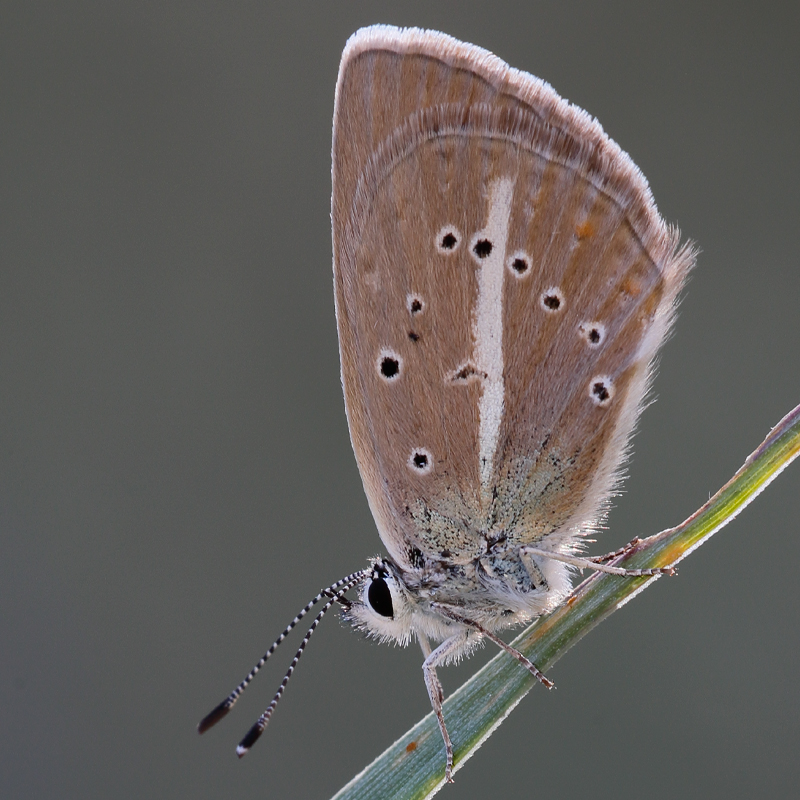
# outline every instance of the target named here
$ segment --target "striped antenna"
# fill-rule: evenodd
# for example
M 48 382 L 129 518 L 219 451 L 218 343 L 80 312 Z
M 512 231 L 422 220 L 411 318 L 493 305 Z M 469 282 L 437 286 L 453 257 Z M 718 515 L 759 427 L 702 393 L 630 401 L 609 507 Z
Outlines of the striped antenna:
M 266 662 L 293 629 L 319 601 L 326 597 L 328 601 L 316 617 L 305 636 L 272 702 L 237 748 L 237 753 L 242 756 L 263 731 L 288 682 L 291 675 L 311 636 L 322 618 L 336 601 L 346 608 L 350 605 L 343 595 L 360 581 L 371 574 L 371 568 L 353 573 L 338 581 L 320 592 L 300 611 L 248 674 L 229 696 L 202 719 L 198 726 L 198 731 L 201 735 L 226 716 L 246 688 Z

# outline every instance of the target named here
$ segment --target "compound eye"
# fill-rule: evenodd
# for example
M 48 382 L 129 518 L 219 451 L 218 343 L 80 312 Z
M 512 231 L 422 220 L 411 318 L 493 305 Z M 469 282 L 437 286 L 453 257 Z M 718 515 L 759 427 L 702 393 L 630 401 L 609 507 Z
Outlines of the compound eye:
M 393 618 L 393 609 L 391 593 L 389 587 L 386 582 L 381 576 L 371 581 L 367 591 L 367 599 L 370 606 L 376 613 L 384 617 Z

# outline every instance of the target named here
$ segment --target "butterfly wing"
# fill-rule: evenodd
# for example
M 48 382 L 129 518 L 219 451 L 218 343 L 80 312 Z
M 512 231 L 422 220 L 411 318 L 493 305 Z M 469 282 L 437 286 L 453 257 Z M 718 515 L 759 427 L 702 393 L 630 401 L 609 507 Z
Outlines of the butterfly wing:
M 669 330 L 676 298 L 695 255 L 659 217 L 645 180 L 634 164 L 586 113 L 564 101 L 543 81 L 512 69 L 488 52 L 438 33 L 378 26 L 358 31 L 347 44 L 340 68 L 334 113 L 332 210 L 335 294 L 344 392 L 352 442 L 370 505 L 384 544 L 400 566 L 412 567 L 420 554 L 462 564 L 481 556 L 494 541 L 568 546 L 597 519 L 613 486 L 648 385 L 653 358 Z

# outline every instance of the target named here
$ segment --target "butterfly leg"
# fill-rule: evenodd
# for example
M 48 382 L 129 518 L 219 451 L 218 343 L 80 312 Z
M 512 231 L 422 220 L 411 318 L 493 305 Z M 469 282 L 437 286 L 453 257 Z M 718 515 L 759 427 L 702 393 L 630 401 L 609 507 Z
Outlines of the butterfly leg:
M 443 689 L 436 672 L 436 667 L 441 665 L 456 657 L 466 644 L 469 636 L 469 630 L 462 630 L 449 638 L 431 652 L 430 646 L 426 638 L 422 634 L 417 634 L 423 652 L 426 656 L 423 666 L 423 674 L 430 701 L 438 723 L 444 742 L 446 753 L 446 760 L 445 781 L 453 783 L 453 746 L 445 722 L 442 707 L 444 696 Z
M 599 556 L 591 557 L 589 560 L 599 563 L 604 563 L 615 559 L 621 556 L 631 554 L 635 551 L 642 540 L 636 536 L 635 538 L 625 545 L 617 550 Z
M 523 666 L 543 685 L 550 690 L 556 685 L 542 673 L 527 657 L 476 621 L 462 615 L 455 609 L 440 603 L 432 603 L 431 606 L 446 617 L 476 630 L 514 658 Z
M 585 558 L 556 552 L 543 550 L 528 546 L 519 549 L 521 556 L 536 556 L 542 558 L 547 558 L 565 563 L 580 569 L 590 569 L 611 574 L 629 577 L 641 577 L 661 575 L 676 575 L 676 570 L 672 567 L 645 569 L 628 569 L 610 566 L 600 562 L 606 560 L 605 556 L 598 559 Z M 633 548 L 626 548 L 620 553 L 609 554 L 612 558 L 627 552 Z

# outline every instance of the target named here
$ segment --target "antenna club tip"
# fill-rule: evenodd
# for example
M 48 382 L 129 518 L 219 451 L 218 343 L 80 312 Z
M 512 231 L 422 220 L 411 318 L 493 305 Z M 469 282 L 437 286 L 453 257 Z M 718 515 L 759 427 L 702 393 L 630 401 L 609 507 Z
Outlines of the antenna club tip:
M 231 705 L 227 700 L 221 703 L 200 721 L 197 727 L 199 734 L 202 734 L 213 726 L 229 713 Z
M 238 745 L 236 751 L 240 759 L 244 755 L 245 755 L 262 734 L 266 724 L 260 720 L 254 724 Z

